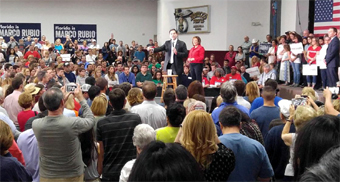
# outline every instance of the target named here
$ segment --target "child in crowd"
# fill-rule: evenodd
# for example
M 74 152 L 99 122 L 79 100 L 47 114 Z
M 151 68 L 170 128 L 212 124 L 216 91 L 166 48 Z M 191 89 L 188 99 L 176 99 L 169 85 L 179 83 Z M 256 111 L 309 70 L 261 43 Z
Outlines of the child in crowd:
M 22 133 L 25 129 L 25 125 L 28 119 L 37 115 L 39 113 L 32 111 L 33 104 L 34 106 L 32 94 L 38 94 L 36 93 L 40 90 L 37 88 L 36 89 L 33 83 L 32 85 L 28 86 L 25 87 L 25 92 L 22 93 L 19 97 L 18 101 L 19 105 L 23 108 L 23 111 L 20 112 L 17 117 L 18 118 L 18 122 L 20 129 L 20 130 Z
M 84 83 L 85 84 L 86 75 L 86 71 L 85 69 L 80 67 L 79 69 L 78 67 L 78 76 L 76 78 L 76 83 L 80 85 L 81 87 Z

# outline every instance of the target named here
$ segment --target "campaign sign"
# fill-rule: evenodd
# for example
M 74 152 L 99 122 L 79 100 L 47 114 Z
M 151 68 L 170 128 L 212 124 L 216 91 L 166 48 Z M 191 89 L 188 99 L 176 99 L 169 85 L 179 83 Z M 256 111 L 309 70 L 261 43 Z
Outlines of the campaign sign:
M 0 36 L 2 36 L 6 42 L 9 42 L 11 36 L 13 36 L 18 42 L 20 38 L 25 40 L 28 36 L 31 36 L 32 40 L 35 38 L 41 38 L 41 24 L 39 23 L 0 23 Z
M 259 46 L 259 53 L 263 55 L 267 54 L 269 49 L 270 49 L 271 46 L 272 48 L 272 44 L 266 43 L 261 43 Z
M 72 40 L 72 41 L 77 40 L 78 40 L 79 43 L 81 43 L 86 40 L 89 44 L 90 43 L 92 39 L 97 39 L 97 32 L 96 25 L 78 24 L 54 24 L 54 36 L 55 40 L 58 39 L 60 39 L 63 44 L 66 40 L 66 36 L 69 35 Z

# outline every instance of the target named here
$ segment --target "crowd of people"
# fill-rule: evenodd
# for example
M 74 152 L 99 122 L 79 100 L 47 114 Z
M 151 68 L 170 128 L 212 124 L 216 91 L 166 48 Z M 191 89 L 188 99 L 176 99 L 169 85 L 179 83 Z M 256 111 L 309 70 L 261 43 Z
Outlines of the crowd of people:
M 307 77 L 309 87 L 304 87 L 301 94 L 289 99 L 279 97 L 278 85 L 280 80 L 287 85 L 291 83 L 290 77 L 293 73 L 292 87 L 300 86 L 301 63 L 305 60 L 310 64 L 314 64 L 316 55 L 323 49 L 318 47 L 319 39 L 313 38 L 309 32 L 304 32 L 305 53 L 296 56 L 290 52 L 289 43 L 298 43 L 301 37 L 293 31 L 274 39 L 268 34 L 266 42 L 272 43 L 272 47 L 263 55 L 259 54 L 258 40 L 250 41 L 246 35 L 244 43 L 235 50 L 231 44 L 221 66 L 213 54 L 206 58 L 200 37 L 194 36 L 192 40 L 193 47 L 188 51 L 185 42 L 178 40 L 176 29 L 169 30 L 170 39 L 160 46 L 150 38 L 149 45 L 142 46 L 133 41 L 131 46 L 118 43 L 112 37 L 101 49 L 94 39 L 88 46 L 86 40 L 81 45 L 67 37 L 63 44 L 59 39 L 51 44 L 44 35 L 41 41 L 28 37 L 25 43 L 22 39 L 17 42 L 13 37 L 6 44 L 0 36 L 0 59 L 4 62 L 2 71 L 0 93 L 0 144 L 1 148 L 0 165 L 0 181 L 206 181 L 339 181 L 340 112 L 340 101 L 330 89 L 337 80 L 337 72 L 339 61 L 339 46 L 334 52 L 335 43 L 339 44 L 336 29 L 331 28 L 328 35 L 324 38 L 328 48 L 325 59 L 327 68 L 322 77 L 326 75 L 327 81 L 323 81 L 325 102 L 322 102 L 314 87 L 317 81 L 315 77 Z M 178 78 L 178 88 L 166 88 L 161 103 L 156 102 L 157 88 L 163 85 L 162 75 L 167 74 L 170 69 Z M 217 87 L 220 93 L 214 97 L 211 105 L 207 105 L 204 88 Z M 251 78 L 246 68 L 259 67 L 260 75 Z M 277 47 L 281 43 L 284 47 L 283 52 L 277 52 Z M 71 54 L 70 60 L 63 60 L 63 54 Z

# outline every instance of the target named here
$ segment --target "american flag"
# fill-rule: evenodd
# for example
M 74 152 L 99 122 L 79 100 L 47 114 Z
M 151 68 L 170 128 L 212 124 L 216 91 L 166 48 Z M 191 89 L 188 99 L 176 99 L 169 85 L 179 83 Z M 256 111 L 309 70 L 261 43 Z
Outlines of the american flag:
M 314 34 L 317 36 L 322 36 L 327 33 L 329 28 L 334 27 L 338 29 L 340 29 L 340 0 L 315 0 L 315 8 L 314 29 Z

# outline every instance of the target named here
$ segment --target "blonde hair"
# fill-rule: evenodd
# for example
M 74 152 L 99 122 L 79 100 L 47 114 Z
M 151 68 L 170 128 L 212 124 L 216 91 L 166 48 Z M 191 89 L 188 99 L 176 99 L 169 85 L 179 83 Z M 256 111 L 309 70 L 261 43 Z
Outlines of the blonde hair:
M 20 106 L 21 107 L 25 109 L 26 109 L 32 106 L 33 104 L 33 98 L 31 94 L 27 92 L 22 92 L 19 97 L 18 100 L 18 102 Z
M 96 68 L 94 74 L 94 78 L 97 79 L 101 77 L 101 75 L 99 76 L 97 76 L 97 72 L 100 71 L 100 75 L 102 70 L 100 68 Z
M 315 110 L 311 107 L 306 105 L 301 105 L 296 108 L 293 118 L 294 119 L 294 123 L 296 130 L 300 129 L 302 126 L 313 118 L 317 116 L 317 114 Z
M 75 106 L 73 98 L 74 98 L 73 94 L 70 94 L 65 102 L 65 108 L 72 110 L 74 110 Z
M 139 104 L 143 102 L 143 96 L 142 91 L 138 88 L 133 88 L 129 90 L 127 97 L 127 99 L 131 107 L 135 105 Z
M 321 116 L 325 115 L 325 107 L 324 106 L 320 106 L 316 112 L 317 112 L 317 116 Z
M 2 120 L 0 120 L 0 145 L 1 155 L 5 155 L 3 154 L 11 147 L 13 143 L 14 137 L 12 133 L 11 129 L 7 123 L 6 123 Z
M 338 111 L 339 113 L 340 111 L 340 100 L 336 99 L 338 100 L 334 100 L 333 103 L 333 105 L 334 109 Z
M 101 95 L 95 97 L 92 103 L 91 108 L 92 111 L 95 116 L 101 116 L 105 115 L 107 109 L 108 101 L 106 97 L 106 96 L 101 94 Z
M 200 110 L 194 110 L 188 114 L 185 118 L 183 122 L 182 131 L 183 132 L 180 141 L 183 147 L 187 149 L 201 166 L 202 168 L 206 168 L 211 164 L 211 159 L 208 158 L 210 154 L 215 153 L 218 149 L 217 143 L 215 142 L 217 137 L 216 128 L 211 117 L 207 112 Z
M 260 59 L 255 56 L 254 55 L 251 59 L 251 62 L 253 66 L 256 62 L 260 61 L 258 60 Z
M 256 82 L 254 81 L 250 82 L 246 85 L 246 96 L 248 96 L 248 100 L 251 104 L 257 97 L 260 97 L 260 93 L 259 88 Z
M 302 90 L 302 91 L 301 95 L 305 95 L 310 97 L 311 99 L 315 101 L 316 99 L 315 92 L 313 88 L 311 87 L 304 87 Z

